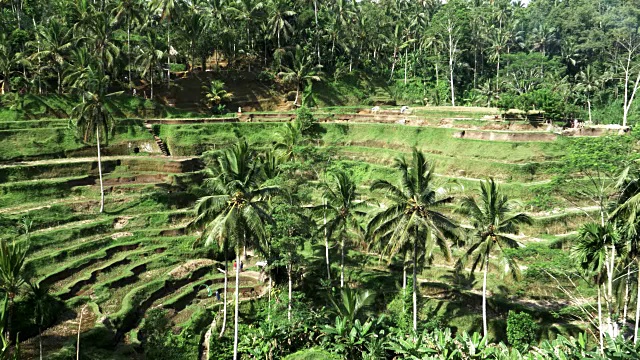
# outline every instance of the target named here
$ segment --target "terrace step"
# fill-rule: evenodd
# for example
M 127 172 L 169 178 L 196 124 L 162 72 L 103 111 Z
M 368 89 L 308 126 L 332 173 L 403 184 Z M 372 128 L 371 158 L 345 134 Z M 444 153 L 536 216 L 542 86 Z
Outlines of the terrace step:
M 164 156 L 170 156 L 170 153 L 168 148 L 164 142 L 162 140 L 155 132 L 152 125 L 146 120 L 144 122 L 144 126 L 147 130 L 153 137 L 156 143 Z

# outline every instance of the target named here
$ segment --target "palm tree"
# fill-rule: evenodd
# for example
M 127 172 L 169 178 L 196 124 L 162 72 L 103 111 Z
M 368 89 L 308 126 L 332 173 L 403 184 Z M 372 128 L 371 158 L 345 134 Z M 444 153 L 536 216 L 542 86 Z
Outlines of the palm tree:
M 482 302 L 483 324 L 483 335 L 488 337 L 487 326 L 486 303 L 486 290 L 489 261 L 492 252 L 497 253 L 504 264 L 505 271 L 509 272 L 517 278 L 519 274 L 519 268 L 513 259 L 506 254 L 505 249 L 519 247 L 517 241 L 507 235 L 517 233 L 519 224 L 529 224 L 533 222 L 529 216 L 523 213 L 513 213 L 513 204 L 506 195 L 501 192 L 496 182 L 492 178 L 487 181 L 480 182 L 480 198 L 478 202 L 474 197 L 467 197 L 462 200 L 460 211 L 469 215 L 473 228 L 472 234 L 474 241 L 458 264 L 458 268 L 463 266 L 469 256 L 475 256 L 472 273 L 479 263 L 483 269 L 483 298 Z
M 242 140 L 231 148 L 224 151 L 216 160 L 213 171 L 218 175 L 208 182 L 215 194 L 205 196 L 199 199 L 196 206 L 197 215 L 191 226 L 204 229 L 205 244 L 209 245 L 215 241 L 226 241 L 235 244 L 237 261 L 235 297 L 234 336 L 234 360 L 237 359 L 238 350 L 239 278 L 242 248 L 247 245 L 248 241 L 254 240 L 256 244 L 265 237 L 265 224 L 270 221 L 266 196 L 277 194 L 278 187 L 263 187 L 261 173 L 256 157 L 256 153 L 250 148 L 246 141 Z
M 233 94 L 224 89 L 225 85 L 223 81 L 219 80 L 212 80 L 208 86 L 202 86 L 202 93 L 204 96 L 204 102 L 208 108 L 215 112 L 222 113 L 225 107 L 225 104 L 232 100 Z
M 275 146 L 275 149 L 284 151 L 283 157 L 287 160 L 293 158 L 295 161 L 295 157 L 294 153 L 295 147 L 302 143 L 304 139 L 302 133 L 301 124 L 296 121 L 294 122 L 290 122 L 285 124 L 284 128 L 278 132 L 279 138 Z
M 131 87 L 132 84 L 132 70 L 133 64 L 131 54 L 131 32 L 132 24 L 137 21 L 142 22 L 141 12 L 142 14 L 142 4 L 137 0 L 123 0 L 117 3 L 113 10 L 115 20 L 119 21 L 123 19 L 126 23 L 127 31 L 127 56 L 128 82 Z
M 134 59 L 142 78 L 148 78 L 150 85 L 150 99 L 154 99 L 154 82 L 155 72 L 159 67 L 160 62 L 164 55 L 162 51 L 155 48 L 153 35 L 148 34 L 142 38 L 140 51 L 139 55 Z
M 304 54 L 304 52 L 300 46 L 296 44 L 295 52 L 292 57 L 292 66 L 290 67 L 283 66 L 284 70 L 277 75 L 283 78 L 283 82 L 294 83 L 296 86 L 296 96 L 294 101 L 294 105 L 298 105 L 299 94 L 303 84 L 305 81 L 308 85 L 311 81 L 322 81 L 323 74 L 319 65 L 314 65 L 311 57 Z
M 296 15 L 296 12 L 289 8 L 289 2 L 286 0 L 270 0 L 268 7 L 270 11 L 268 17 L 268 25 L 272 34 L 276 36 L 278 48 L 281 48 L 281 36 L 286 40 L 288 40 L 293 31 L 293 26 L 288 19 Z
M 371 219 L 368 226 L 368 233 L 376 237 L 387 238 L 387 245 L 383 253 L 391 258 L 400 252 L 408 244 L 412 245 L 413 281 L 413 329 L 417 332 L 417 274 L 419 242 L 423 242 L 427 259 L 435 246 L 439 247 L 446 259 L 450 259 L 450 249 L 445 239 L 454 237 L 457 227 L 449 217 L 437 211 L 438 207 L 453 200 L 451 197 L 442 197 L 433 185 L 434 175 L 434 169 L 428 163 L 423 153 L 414 148 L 410 162 L 403 157 L 396 159 L 395 167 L 401 172 L 401 182 L 399 187 L 385 180 L 376 180 L 371 186 L 371 191 L 380 190 L 386 192 L 390 204 Z
M 166 53 L 167 59 L 167 83 L 170 83 L 170 58 L 172 54 L 172 48 L 170 40 L 171 22 L 176 14 L 177 9 L 180 5 L 180 0 L 154 0 L 151 5 L 158 11 L 160 11 L 161 18 L 167 20 L 167 49 Z
M 0 240 L 0 290 L 6 294 L 8 301 L 6 332 L 6 338 L 10 340 L 10 335 L 12 324 L 12 315 L 15 299 L 22 287 L 26 282 L 24 270 L 24 266 L 28 249 L 27 244 L 14 241 L 10 243 L 6 240 Z
M 608 242 L 617 243 L 617 235 L 611 223 L 600 224 L 592 223 L 586 223 L 579 228 L 578 233 L 578 241 L 572 250 L 573 255 L 577 260 L 580 267 L 589 276 L 593 276 L 595 284 L 597 287 L 597 300 L 598 322 L 597 324 L 599 335 L 600 350 L 603 351 L 604 345 L 604 334 L 605 332 L 614 337 L 613 332 L 613 327 L 610 311 L 605 322 L 603 322 L 602 311 L 602 287 L 604 282 L 604 278 L 609 275 L 608 272 L 609 254 L 607 248 Z M 611 312 L 611 306 L 608 307 Z
M 358 200 L 360 196 L 355 183 L 344 171 L 337 171 L 332 174 L 333 182 L 323 184 L 324 190 L 323 198 L 326 204 L 317 207 L 327 212 L 327 221 L 323 226 L 326 230 L 326 235 L 330 240 L 334 235 L 340 240 L 341 254 L 341 266 L 340 287 L 344 288 L 344 277 L 345 243 L 351 231 L 357 232 L 361 231 L 361 227 L 357 218 L 365 214 L 362 210 L 366 205 L 366 203 Z
M 28 303 L 33 305 L 33 310 L 39 332 L 38 338 L 39 342 L 39 346 L 40 360 L 43 359 L 42 336 L 42 328 L 44 325 L 45 321 L 51 314 L 50 304 L 54 301 L 47 288 L 37 283 L 28 282 L 30 290 L 28 297 Z
M 73 29 L 66 27 L 61 23 L 53 18 L 46 26 L 42 26 L 37 29 L 40 51 L 32 55 L 46 63 L 45 68 L 51 70 L 57 74 L 57 90 L 60 95 L 62 92 L 62 74 L 66 66 L 66 53 L 73 47 Z
M 587 67 L 577 75 L 578 82 L 577 87 L 583 92 L 587 99 L 588 110 L 589 122 L 592 122 L 591 107 L 591 97 L 594 91 L 595 91 L 600 87 L 600 82 L 596 75 L 592 65 L 587 65 Z
M 76 84 L 83 89 L 83 102 L 76 106 L 72 111 L 72 115 L 75 119 L 75 127 L 80 134 L 84 142 L 88 142 L 95 133 L 95 137 L 97 148 L 97 154 L 101 197 L 100 206 L 100 213 L 104 212 L 104 191 L 102 174 L 101 157 L 100 129 L 102 129 L 106 140 L 108 143 L 108 136 L 114 120 L 113 106 L 109 106 L 110 98 L 122 92 L 118 92 L 107 94 L 106 90 L 110 80 L 109 76 L 90 67 L 83 76 L 78 77 Z

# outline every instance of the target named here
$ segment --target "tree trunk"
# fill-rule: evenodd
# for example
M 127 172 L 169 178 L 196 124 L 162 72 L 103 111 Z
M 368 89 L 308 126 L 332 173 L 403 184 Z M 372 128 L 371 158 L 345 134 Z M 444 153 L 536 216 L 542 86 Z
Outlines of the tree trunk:
M 413 247 L 413 252 L 412 256 L 413 264 L 413 285 L 412 283 L 413 289 L 413 331 L 416 332 L 417 330 L 417 310 L 418 312 L 417 305 L 417 240 L 418 242 L 417 235 L 414 240 Z
M 590 125 L 592 122 L 591 107 L 591 103 L 590 99 L 587 99 L 588 109 L 588 113 L 589 121 Z
M 40 325 L 39 328 L 39 333 L 38 337 L 39 343 L 39 356 L 40 360 L 43 360 L 43 354 L 42 337 L 42 329 Z
M 133 85 L 132 79 L 131 64 L 130 40 L 130 20 L 128 15 L 127 20 L 128 23 L 127 28 L 127 47 L 128 67 L 128 75 L 129 75 L 128 79 L 130 84 Z
M 153 75 L 153 71 L 151 71 L 150 74 L 150 99 L 153 100 L 154 92 Z
M 103 213 L 104 209 L 104 191 L 103 180 L 101 162 L 100 136 L 99 133 L 99 126 L 97 126 L 96 129 L 97 150 L 98 166 L 99 173 L 100 191 L 101 196 L 100 205 L 100 213 Z
M 625 281 L 624 305 L 623 312 L 623 326 L 625 326 L 626 328 L 627 320 L 627 316 L 629 301 L 630 281 L 631 269 L 631 265 L 630 263 L 627 267 L 627 273 Z
M 170 58 L 171 54 L 170 37 L 170 31 L 169 26 L 168 24 L 167 35 L 167 47 L 168 45 L 167 52 L 167 84 L 169 87 L 170 83 Z
M 224 281 L 223 310 L 223 320 L 221 330 L 219 337 L 222 337 L 226 329 L 227 311 L 227 303 L 228 281 L 228 261 L 226 258 L 226 253 L 225 256 L 225 271 L 224 275 L 225 277 Z
M 85 309 L 87 305 L 85 305 L 81 308 L 79 321 L 78 325 L 77 340 L 76 348 L 77 346 L 76 355 L 76 359 L 79 360 L 80 358 L 80 338 L 81 330 L 83 315 Z
M 300 88 L 299 84 L 297 84 L 296 91 L 296 96 L 294 102 L 294 106 L 297 106 L 297 104 L 299 96 L 299 92 Z
M 637 274 L 637 293 L 636 308 L 635 317 L 634 338 L 634 344 L 637 344 L 638 338 L 638 329 L 640 321 L 640 272 L 638 273 Z M 636 259 L 637 270 L 640 271 L 640 258 Z
M 341 274 L 340 287 L 343 288 L 344 286 L 344 257 L 345 259 L 344 252 L 345 249 L 344 244 L 344 237 L 343 235 L 341 242 Z
M 495 87 L 496 91 L 499 91 L 499 80 L 500 62 L 500 58 L 498 54 L 498 56 L 496 68 L 496 82 Z
M 331 279 L 330 266 L 329 247 L 329 243 L 328 239 L 326 226 L 327 222 L 326 214 L 326 210 L 323 210 L 324 235 L 325 243 L 325 255 L 326 259 L 327 275 L 327 277 L 330 283 Z M 326 206 L 326 200 L 323 200 L 323 205 Z
M 288 273 L 288 320 L 291 321 L 292 301 L 292 266 L 291 262 L 289 262 L 287 271 Z
M 600 279 L 600 275 L 598 275 L 597 280 L 597 285 L 598 289 L 597 298 L 598 322 L 599 342 L 600 352 L 603 353 L 604 351 L 604 336 L 602 318 L 602 313 L 601 292 Z
M 404 85 L 408 84 L 407 83 L 407 74 L 408 60 L 408 56 L 407 52 L 408 50 L 409 49 L 405 48 L 405 58 L 404 75 Z
M 487 277 L 489 261 L 489 256 L 487 253 L 485 256 L 485 261 L 483 273 L 483 288 L 482 295 L 483 293 L 482 301 L 482 305 L 483 327 L 483 336 L 486 337 L 488 333 L 487 328 L 487 312 L 486 295 Z
M 240 247 L 237 250 L 236 270 L 235 268 L 236 275 L 235 284 L 235 304 L 234 327 L 234 347 L 233 360 L 238 360 L 238 331 L 239 309 L 239 283 L 240 263 L 241 259 L 240 252 Z

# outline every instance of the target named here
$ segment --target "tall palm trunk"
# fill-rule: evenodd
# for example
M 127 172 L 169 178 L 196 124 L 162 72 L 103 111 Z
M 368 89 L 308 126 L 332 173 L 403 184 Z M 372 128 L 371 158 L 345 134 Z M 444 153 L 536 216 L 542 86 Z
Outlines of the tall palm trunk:
M 223 302 L 224 300 L 223 307 L 223 320 L 221 330 L 219 337 L 222 337 L 226 329 L 227 311 L 227 303 L 228 281 L 228 261 L 225 255 L 225 272 L 224 277 L 225 275 L 224 282 L 224 296 Z M 225 253 L 226 255 L 226 250 Z
M 345 249 L 344 244 L 345 244 L 344 240 L 344 236 L 342 236 L 341 245 L 341 276 L 340 285 L 342 289 L 344 286 L 344 257 L 345 259 L 344 252 Z
M 634 339 L 634 344 L 637 344 L 638 338 L 638 329 L 640 321 L 640 273 L 637 273 L 637 289 L 636 287 L 637 292 L 636 309 L 635 316 Z M 639 256 L 636 260 L 637 270 L 639 270 L 640 272 L 640 258 Z
M 592 123 L 591 106 L 591 102 L 589 98 L 587 99 L 588 109 L 589 123 Z
M 168 23 L 167 34 L 167 83 L 169 86 L 170 82 L 170 58 L 171 54 L 170 37 L 170 28 Z
M 101 156 L 100 141 L 99 126 L 97 126 L 96 129 L 97 150 L 98 166 L 99 174 L 100 192 L 101 196 L 100 207 L 100 212 L 101 214 L 104 210 L 104 196 L 103 177 L 102 175 Z
M 235 286 L 235 304 L 234 327 L 234 348 L 233 359 L 236 360 L 238 359 L 238 330 L 239 308 L 239 280 L 240 266 L 241 256 L 240 247 L 238 247 L 237 251 L 236 270 L 235 268 L 236 273 Z
M 329 248 L 329 243 L 328 239 L 326 226 L 327 222 L 326 213 L 326 208 L 323 212 L 324 235 L 325 243 L 325 255 L 326 259 L 327 275 L 328 280 L 331 281 L 330 265 Z M 324 206 L 326 206 L 326 200 L 323 200 Z
M 597 285 L 598 289 L 597 298 L 598 322 L 599 342 L 600 352 L 603 353 L 604 351 L 604 337 L 602 317 L 602 312 L 601 291 L 600 278 L 600 274 L 598 274 L 597 279 Z
M 292 302 L 292 265 L 290 261 L 287 268 L 288 278 L 288 318 L 289 322 L 291 320 Z
M 413 289 L 413 329 L 415 333 L 417 330 L 417 240 L 418 242 L 417 235 L 417 229 L 416 231 L 416 238 L 414 239 L 413 248 L 412 261 L 413 259 L 413 285 L 412 283 Z
M 485 336 L 486 337 L 488 333 L 487 328 L 487 312 L 486 297 L 487 277 L 489 261 L 489 255 L 488 252 L 485 256 L 485 261 L 483 273 L 483 278 L 482 305 L 483 327 L 483 336 Z
M 627 317 L 629 301 L 630 282 L 631 268 L 631 264 L 628 264 L 627 268 L 627 272 L 625 282 L 624 304 L 623 313 L 623 319 L 622 317 L 623 324 L 626 328 L 627 321 Z
M 130 43 L 130 32 L 131 22 L 129 16 L 127 16 L 127 47 L 128 67 L 128 79 L 130 84 L 133 84 L 132 81 L 131 60 Z

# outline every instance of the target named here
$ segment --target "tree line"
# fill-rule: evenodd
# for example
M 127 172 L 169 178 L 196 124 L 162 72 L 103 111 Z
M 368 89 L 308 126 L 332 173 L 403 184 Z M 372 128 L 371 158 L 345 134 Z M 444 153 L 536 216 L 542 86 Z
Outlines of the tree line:
M 546 110 L 558 118 L 580 117 L 595 121 L 619 122 L 626 125 L 634 110 L 633 104 L 640 81 L 640 45 L 638 4 L 634 1 L 567 1 L 533 0 L 526 6 L 520 1 L 418 1 L 396 0 L 365 1 L 283 0 L 152 0 L 47 1 L 13 0 L 0 4 L 0 76 L 2 93 L 72 93 L 84 88 L 96 92 L 95 87 L 131 90 L 133 86 L 149 88 L 171 81 L 171 70 L 205 68 L 210 61 L 237 71 L 259 72 L 261 80 L 282 81 L 285 73 L 296 89 L 313 87 L 308 84 L 320 72 L 333 81 L 347 81 L 353 74 L 365 74 L 385 79 L 394 86 L 397 99 L 433 104 L 471 104 Z M 108 77 L 103 85 L 94 82 L 76 83 L 79 78 L 88 76 L 89 69 L 94 72 L 93 78 Z

